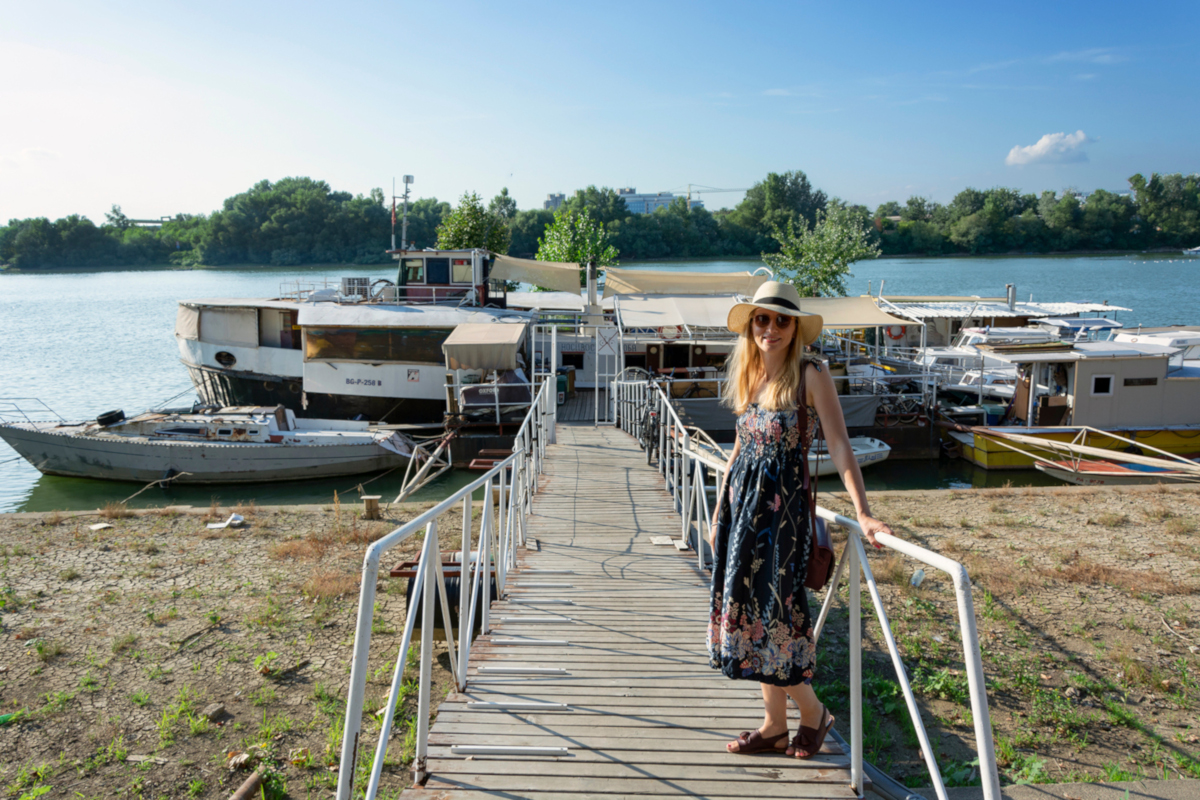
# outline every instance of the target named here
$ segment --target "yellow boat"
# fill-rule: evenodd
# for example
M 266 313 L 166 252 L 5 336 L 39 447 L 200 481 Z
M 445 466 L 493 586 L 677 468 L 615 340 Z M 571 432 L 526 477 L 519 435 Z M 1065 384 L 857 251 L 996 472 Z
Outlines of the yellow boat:
M 962 458 L 986 469 L 998 470 L 1009 469 L 1034 469 L 1035 460 L 1031 455 L 1015 451 L 987 435 L 992 432 L 1001 435 L 1013 433 L 1071 444 L 1080 431 L 1079 427 L 1044 427 L 994 426 L 973 428 L 969 431 L 947 430 L 945 434 L 960 445 Z M 1132 445 L 1126 440 L 1133 440 L 1140 445 L 1178 455 L 1187 456 L 1200 453 L 1200 425 L 1183 425 L 1156 429 L 1112 429 L 1093 433 L 1089 438 L 1089 444 L 1098 448 L 1129 452 Z M 1106 437 L 1107 432 L 1123 438 Z

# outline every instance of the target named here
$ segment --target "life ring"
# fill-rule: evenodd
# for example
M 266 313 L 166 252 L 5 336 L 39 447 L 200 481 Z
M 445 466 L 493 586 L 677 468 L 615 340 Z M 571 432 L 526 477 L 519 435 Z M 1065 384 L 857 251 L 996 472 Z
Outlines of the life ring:
M 884 331 L 887 337 L 893 340 L 901 340 L 904 336 L 904 326 L 894 325 L 889 325 L 884 328 Z
M 675 325 L 661 326 L 658 330 L 660 338 L 668 341 L 680 338 L 684 332 L 682 326 Z

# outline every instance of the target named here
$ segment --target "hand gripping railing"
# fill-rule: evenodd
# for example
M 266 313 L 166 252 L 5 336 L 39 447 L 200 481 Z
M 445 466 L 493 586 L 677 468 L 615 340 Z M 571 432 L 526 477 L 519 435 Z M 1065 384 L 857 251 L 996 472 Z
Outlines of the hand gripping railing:
M 406 610 L 406 621 L 364 798 L 373 799 L 377 793 L 418 612 L 422 617 L 414 781 L 418 785 L 426 779 L 435 602 L 440 606 L 453 678 L 459 691 L 465 691 L 475 619 L 479 615 L 483 634 L 490 631 L 491 571 L 494 564 L 498 598 L 504 595 L 507 572 L 515 566 L 516 549 L 525 542 L 525 517 L 531 506 L 555 409 L 552 381 L 544 381 L 514 441 L 513 454 L 436 506 L 371 544 L 365 553 L 338 779 L 337 800 L 351 800 L 356 776 L 377 580 L 383 555 L 419 531 L 425 533 L 410 606 Z M 461 501 L 463 511 L 458 639 L 451 624 L 439 548 L 439 518 Z M 477 553 L 472 552 L 472 494 L 481 487 L 484 491 Z
M 864 782 L 862 708 L 862 653 L 861 580 L 865 580 L 938 799 L 947 800 L 945 785 L 939 769 L 862 542 L 862 532 L 857 522 L 818 506 L 817 514 L 829 522 L 845 527 L 849 533 L 814 629 L 814 641 L 818 640 L 842 576 L 849 564 L 849 619 L 850 633 L 851 781 L 861 797 Z M 660 415 L 660 441 L 663 447 L 659 467 L 683 517 L 684 539 L 689 541 L 694 520 L 699 567 L 705 568 L 706 532 L 711 524 L 712 514 L 707 498 L 706 469 L 711 469 L 716 486 L 728 464 L 713 454 L 690 450 L 690 438 L 660 387 L 650 387 L 645 393 Z M 969 576 L 962 564 L 887 533 L 875 535 L 880 544 L 949 574 L 954 584 L 982 780 L 984 800 L 1000 800 L 999 780 Z M 636 411 L 631 418 L 623 414 L 618 419 L 623 429 L 633 434 L 640 416 Z M 638 396 L 632 386 L 619 387 L 618 398 L 632 403 Z

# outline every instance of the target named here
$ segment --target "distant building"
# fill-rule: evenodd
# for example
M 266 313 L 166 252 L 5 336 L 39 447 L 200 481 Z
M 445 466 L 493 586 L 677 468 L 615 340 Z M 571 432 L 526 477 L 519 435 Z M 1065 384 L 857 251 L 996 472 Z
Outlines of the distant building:
M 646 193 L 638 194 L 634 187 L 618 188 L 617 193 L 625 202 L 628 212 L 635 214 L 645 214 L 652 213 L 659 208 L 668 206 L 677 198 L 672 192 Z M 703 208 L 703 201 L 699 199 L 690 200 L 689 209 Z
M 565 194 L 560 193 L 558 194 L 548 194 L 547 199 L 544 203 L 544 209 L 554 211 L 558 210 L 565 201 Z

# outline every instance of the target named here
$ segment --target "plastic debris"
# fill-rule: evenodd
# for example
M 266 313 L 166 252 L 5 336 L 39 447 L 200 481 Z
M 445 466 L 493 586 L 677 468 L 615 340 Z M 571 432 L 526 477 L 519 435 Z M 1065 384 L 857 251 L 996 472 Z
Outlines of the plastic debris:
M 919 568 L 912 575 L 910 582 L 913 587 L 919 587 L 923 581 L 925 576 L 924 570 Z
M 104 522 L 100 523 L 97 523 L 89 526 L 89 529 L 93 531 L 97 531 L 106 529 L 110 529 L 114 527 L 112 524 Z
M 208 529 L 224 529 L 230 527 L 237 528 L 241 527 L 244 522 L 244 518 L 240 515 L 233 513 L 226 522 L 210 523 L 207 526 Z

